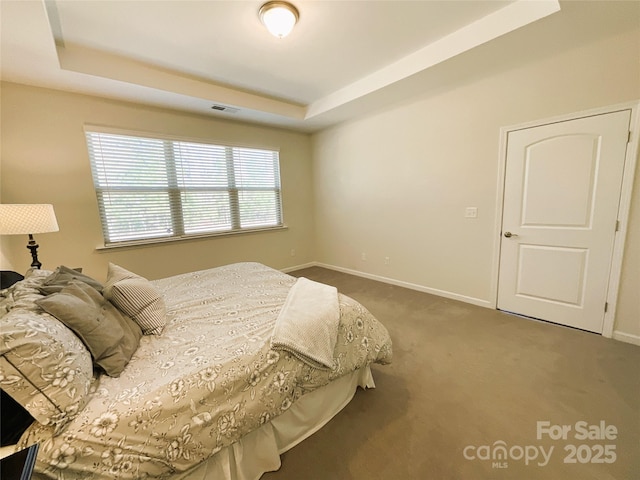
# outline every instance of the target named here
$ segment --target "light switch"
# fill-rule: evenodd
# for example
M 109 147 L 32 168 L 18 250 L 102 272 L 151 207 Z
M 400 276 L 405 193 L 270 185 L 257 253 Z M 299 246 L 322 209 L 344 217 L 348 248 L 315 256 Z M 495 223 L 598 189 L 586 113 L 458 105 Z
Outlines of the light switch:
M 478 214 L 477 207 L 467 207 L 465 210 L 465 217 L 468 218 L 477 218 Z

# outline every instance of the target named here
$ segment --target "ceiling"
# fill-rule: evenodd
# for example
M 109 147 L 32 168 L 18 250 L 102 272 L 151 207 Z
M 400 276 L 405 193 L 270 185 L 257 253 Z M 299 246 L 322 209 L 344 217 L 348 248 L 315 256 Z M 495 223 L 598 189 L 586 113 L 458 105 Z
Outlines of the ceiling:
M 0 0 L 1 54 L 0 73 L 2 80 L 154 105 L 202 114 L 275 125 L 311 132 L 373 109 L 386 95 L 396 100 L 413 96 L 421 87 L 414 79 L 435 67 L 559 12 L 561 7 L 557 0 L 388 1 L 292 0 L 300 13 L 300 20 L 288 38 L 276 39 L 260 23 L 257 13 L 263 1 L 119 0 Z M 211 110 L 213 105 L 229 107 L 226 111 Z

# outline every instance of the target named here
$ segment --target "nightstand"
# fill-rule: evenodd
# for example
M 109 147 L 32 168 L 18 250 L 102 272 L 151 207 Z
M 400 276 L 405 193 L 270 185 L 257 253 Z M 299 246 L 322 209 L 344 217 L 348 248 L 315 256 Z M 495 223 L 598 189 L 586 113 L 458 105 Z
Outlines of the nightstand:
M 24 279 L 24 276 L 14 271 L 0 270 L 0 289 L 4 289 L 9 287 L 19 281 Z
M 0 464 L 2 479 L 21 480 L 28 480 L 31 478 L 37 454 L 39 448 L 39 444 L 35 444 L 1 459 Z

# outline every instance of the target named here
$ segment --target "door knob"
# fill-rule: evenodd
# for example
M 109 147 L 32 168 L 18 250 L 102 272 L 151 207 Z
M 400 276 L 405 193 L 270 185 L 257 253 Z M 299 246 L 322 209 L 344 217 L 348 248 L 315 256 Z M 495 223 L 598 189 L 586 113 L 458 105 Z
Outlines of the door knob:
M 508 231 L 504 233 L 504 236 L 507 238 L 513 237 L 517 237 L 519 235 L 510 232 Z

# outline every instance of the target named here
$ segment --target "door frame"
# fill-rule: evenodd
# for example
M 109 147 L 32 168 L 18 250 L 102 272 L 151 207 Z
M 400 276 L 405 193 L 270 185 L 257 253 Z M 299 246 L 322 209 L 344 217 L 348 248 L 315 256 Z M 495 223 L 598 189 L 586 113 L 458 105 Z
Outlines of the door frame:
M 496 204 L 495 211 L 492 274 L 490 295 L 492 300 L 492 308 L 497 309 L 502 220 L 506 171 L 507 140 L 509 132 L 540 126 L 626 110 L 631 110 L 630 137 L 626 152 L 618 214 L 620 225 L 614 242 L 609 277 L 607 297 L 608 308 L 604 315 L 603 329 L 602 336 L 609 338 L 613 337 L 616 310 L 625 244 L 633 189 L 634 177 L 640 149 L 640 100 L 637 100 L 553 117 L 500 128 L 500 138 Z

